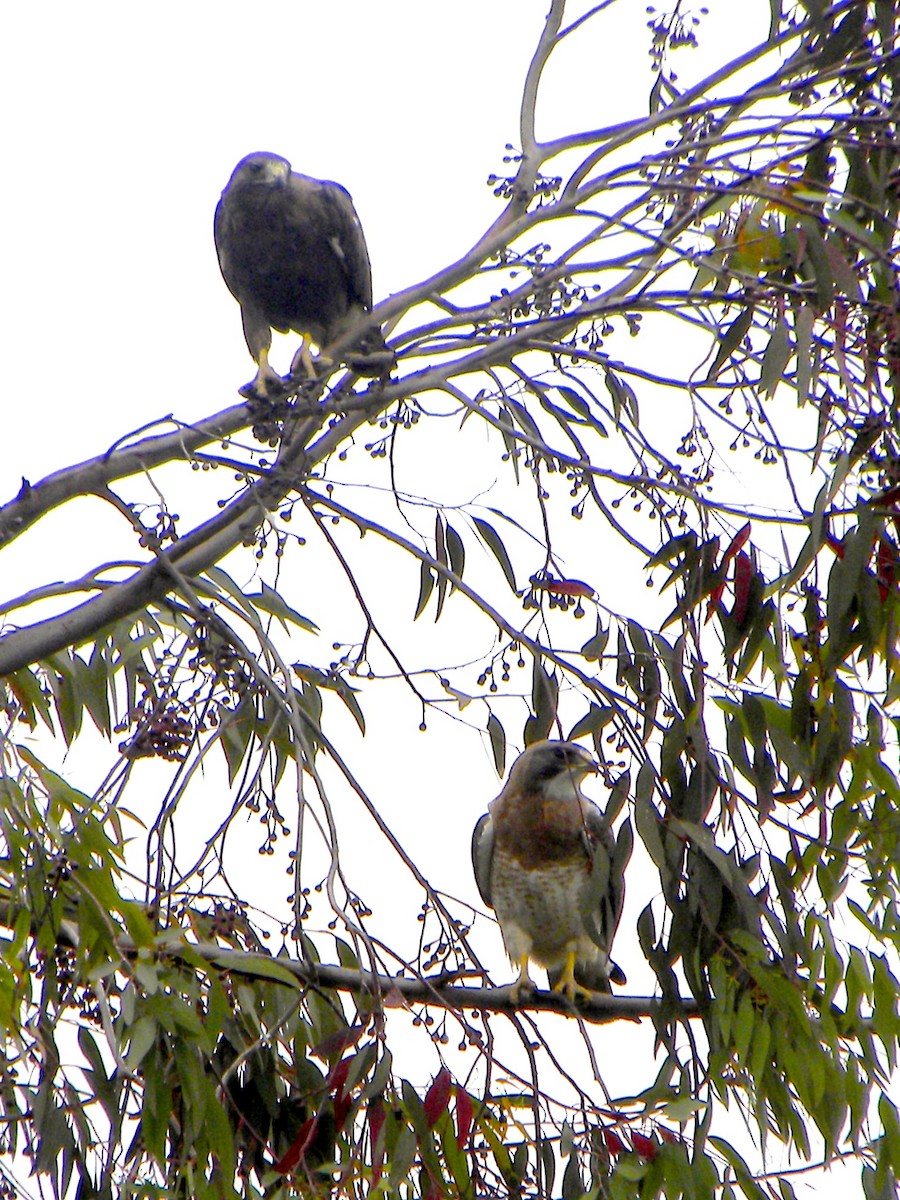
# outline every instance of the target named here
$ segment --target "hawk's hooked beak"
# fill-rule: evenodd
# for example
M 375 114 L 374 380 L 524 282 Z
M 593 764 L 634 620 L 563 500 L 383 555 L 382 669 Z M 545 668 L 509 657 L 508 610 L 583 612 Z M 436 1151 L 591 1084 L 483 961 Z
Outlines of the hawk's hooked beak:
M 586 750 L 579 747 L 579 763 L 573 763 L 571 768 L 574 774 L 581 778 L 591 774 L 600 774 L 600 766 L 591 754 Z
M 290 177 L 290 166 L 286 163 L 272 164 L 273 169 L 269 174 L 266 182 L 272 186 L 281 188 L 286 186 Z

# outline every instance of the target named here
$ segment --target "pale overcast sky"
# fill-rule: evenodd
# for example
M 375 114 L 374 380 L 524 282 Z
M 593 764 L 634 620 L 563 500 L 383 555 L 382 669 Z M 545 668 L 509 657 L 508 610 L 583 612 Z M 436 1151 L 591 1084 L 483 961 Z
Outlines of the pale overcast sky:
M 0 80 L 5 150 L 0 163 L 4 204 L 4 436 L 0 444 L 0 499 L 14 495 L 20 483 L 101 452 L 126 433 L 170 412 L 191 421 L 236 403 L 236 388 L 254 373 L 241 333 L 239 309 L 220 278 L 212 237 L 213 209 L 236 161 L 251 150 L 277 151 L 304 173 L 340 181 L 353 195 L 369 243 L 376 301 L 425 277 L 466 250 L 500 211 L 486 177 L 501 170 L 505 143 L 516 143 L 521 84 L 547 9 L 548 0 L 458 0 L 442 5 L 415 0 L 178 1 L 138 6 L 105 0 L 79 5 L 55 3 L 6 3 L 2 19 L 4 62 Z M 441 828 L 441 839 L 420 839 L 425 871 L 439 887 L 459 879 L 458 894 L 477 900 L 467 855 L 470 826 L 498 786 L 485 752 L 468 733 L 442 743 L 420 739 L 407 711 L 389 787 L 379 776 L 386 810 L 399 827 Z M 590 128 L 645 114 L 651 82 L 644 3 L 616 4 L 614 17 L 551 70 L 539 134 Z M 122 521 L 94 501 L 51 516 L 3 555 L 4 596 L 91 566 Z M 753 5 L 756 27 L 735 29 L 735 0 L 710 0 L 709 35 L 735 42 L 762 34 L 769 5 Z M 616 952 L 640 992 L 653 982 L 629 928 Z M 651 1053 L 651 1030 L 599 1030 L 599 1044 Z M 649 1083 L 654 1068 L 635 1074 L 627 1052 L 609 1071 L 623 1088 Z M 509 977 L 496 930 L 480 931 L 499 981 Z M 388 736 L 398 714 L 374 712 L 369 747 Z M 426 804 L 416 780 L 437 760 L 438 778 Z M 348 862 L 370 855 L 366 840 L 347 847 Z M 631 918 L 649 898 L 634 887 Z M 609 54 L 610 39 L 621 41 L 621 54 Z

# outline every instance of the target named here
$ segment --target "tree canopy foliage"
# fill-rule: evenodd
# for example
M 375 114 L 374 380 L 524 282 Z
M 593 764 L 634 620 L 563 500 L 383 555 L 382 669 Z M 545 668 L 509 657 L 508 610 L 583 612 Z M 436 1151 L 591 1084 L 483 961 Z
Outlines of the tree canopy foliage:
M 542 77 L 583 43 L 601 55 L 609 2 L 586 7 L 553 0 L 524 84 L 517 142 L 494 180 L 499 216 L 462 258 L 376 307 L 398 367 L 384 382 L 329 368 L 279 401 L 238 403 L 198 423 L 140 430 L 97 457 L 29 485 L 0 509 L 1 544 L 23 537 L 51 509 L 90 494 L 113 503 L 133 530 L 132 556 L 65 583 L 50 583 L 3 602 L 2 1025 L 3 1188 L 15 1195 L 26 1159 L 60 1197 L 379 1194 L 408 1197 L 793 1195 L 789 1177 L 765 1174 L 766 1151 L 784 1144 L 799 1168 L 856 1157 L 867 1198 L 893 1196 L 900 1170 L 900 1120 L 890 1084 L 898 1053 L 900 606 L 900 290 L 898 284 L 900 13 L 893 0 L 769 4 L 770 33 L 759 45 L 684 85 L 703 19 L 680 3 L 648 12 L 654 80 L 648 111 L 606 127 L 544 131 Z M 393 736 L 396 757 L 423 726 L 453 720 L 488 747 L 501 776 L 516 749 L 545 736 L 590 740 L 649 864 L 635 936 L 657 982 L 654 997 L 602 997 L 573 1011 L 549 993 L 517 1008 L 482 968 L 469 937 L 485 916 L 433 887 L 359 779 L 367 722 L 410 697 Z M 423 905 L 414 931 L 378 920 L 368 881 L 342 850 L 365 816 Z M 249 811 L 260 816 L 266 856 L 290 853 L 292 902 L 266 919 L 232 883 Z M 614 1022 L 638 1017 L 654 1029 L 628 1095 L 606 1089 L 596 1047 Z M 95 728 L 108 743 L 109 772 L 98 786 L 75 787 L 46 748 L 86 740 Z M 205 780 L 224 774 L 230 794 L 210 825 Z M 582 1039 L 558 1051 L 559 1017 Z M 425 1061 L 432 1084 L 394 1062 Z

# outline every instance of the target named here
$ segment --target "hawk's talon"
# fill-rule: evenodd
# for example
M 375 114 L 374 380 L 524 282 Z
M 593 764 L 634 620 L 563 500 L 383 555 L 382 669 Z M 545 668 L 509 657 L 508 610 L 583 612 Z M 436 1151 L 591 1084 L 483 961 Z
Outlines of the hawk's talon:
M 280 376 L 273 372 L 269 375 L 263 377 L 259 375 L 238 389 L 240 395 L 250 400 L 274 401 L 289 393 L 291 389 L 288 383 Z
M 528 992 L 536 994 L 537 988 L 535 984 L 528 973 L 528 967 L 529 959 L 527 955 L 521 959 L 519 966 L 519 975 L 510 987 L 509 992 L 510 999 L 513 1004 L 518 1005 L 521 1001 L 521 994 L 523 989 Z
M 310 350 L 311 339 L 305 333 L 302 338 L 300 347 L 294 355 L 291 363 L 290 376 L 308 380 L 316 379 L 320 373 L 327 373 L 334 365 L 334 360 L 325 355 L 321 354 L 314 360 Z
M 558 981 L 552 988 L 553 993 L 563 995 L 571 1002 L 575 1002 L 580 999 L 587 1001 L 592 1000 L 596 994 L 590 989 L 584 987 L 578 983 L 574 979 L 570 982 L 563 980 Z
M 287 392 L 288 386 L 285 381 L 270 365 L 268 361 L 268 352 L 267 348 L 261 348 L 256 357 L 258 368 L 257 373 L 253 380 L 242 386 L 238 393 L 248 399 L 269 400 L 278 399 Z
M 572 948 L 567 954 L 565 967 L 560 978 L 556 981 L 552 989 L 554 993 L 565 995 L 570 1002 L 574 1003 L 580 998 L 586 1000 L 590 999 L 595 995 L 592 991 L 577 982 L 575 978 L 576 951 Z

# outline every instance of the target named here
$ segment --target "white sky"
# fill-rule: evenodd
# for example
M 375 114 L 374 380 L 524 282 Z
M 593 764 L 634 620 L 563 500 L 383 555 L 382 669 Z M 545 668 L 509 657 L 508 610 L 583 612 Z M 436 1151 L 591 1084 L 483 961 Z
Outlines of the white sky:
M 55 2 L 5 4 L 0 22 L 4 51 L 0 96 L 3 112 L 4 437 L 0 441 L 0 499 L 58 468 L 97 454 L 128 432 L 170 412 L 187 421 L 227 408 L 253 370 L 241 333 L 239 309 L 221 281 L 212 240 L 212 211 L 236 161 L 251 150 L 275 150 L 306 174 L 339 180 L 352 194 L 367 234 L 376 300 L 418 281 L 466 250 L 499 212 L 485 178 L 501 170 L 505 142 L 516 142 L 521 84 L 548 5 L 546 0 L 459 0 L 443 6 L 413 0 L 373 3 L 363 0 L 158 3 L 150 7 L 108 2 Z M 471 824 L 498 786 L 482 745 L 465 729 L 419 736 L 414 708 L 399 700 L 397 710 L 369 713 L 373 728 L 356 762 L 364 783 L 380 796 L 386 816 L 413 844 L 431 881 L 475 902 L 467 849 Z M 562 59 L 547 77 L 551 101 L 538 133 L 590 128 L 645 113 L 650 83 L 645 4 L 625 0 L 577 58 Z M 113 554 L 122 521 L 98 501 L 83 501 L 47 518 L 3 555 L 4 597 L 52 578 L 68 577 Z M 596 1033 L 613 1079 L 626 1091 L 650 1082 L 651 1032 L 617 1028 Z M 742 27 L 735 29 L 733 0 L 711 0 L 705 26 L 715 58 L 731 57 L 766 29 L 769 4 L 741 5 Z M 616 953 L 639 992 L 653 985 L 625 920 Z M 508 977 L 496 930 L 485 927 L 477 941 L 501 981 Z M 364 837 L 346 843 L 347 867 L 369 860 L 373 844 Z M 401 763 L 372 762 L 371 747 L 395 738 Z M 434 762 L 440 764 L 426 804 L 420 781 Z M 276 907 L 288 884 L 284 879 L 260 905 Z M 75 782 L 87 761 L 76 754 L 67 765 Z M 632 886 L 630 917 L 649 899 Z M 647 1069 L 634 1073 L 634 1053 L 647 1056 Z M 412 915 L 397 898 L 397 919 Z M 626 1053 L 613 1063 L 612 1044 Z

